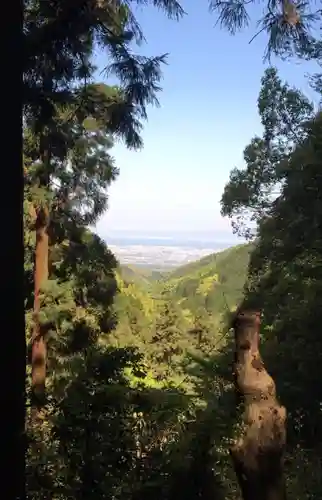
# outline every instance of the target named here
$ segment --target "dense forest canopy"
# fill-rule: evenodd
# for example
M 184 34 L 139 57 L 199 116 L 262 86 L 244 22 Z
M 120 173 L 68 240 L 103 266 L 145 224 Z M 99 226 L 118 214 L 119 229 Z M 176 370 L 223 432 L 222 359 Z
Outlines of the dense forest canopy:
M 284 500 L 290 498 L 317 500 L 322 497 L 322 422 L 320 300 L 322 293 L 322 176 L 322 110 L 300 91 L 281 79 L 276 69 L 269 65 L 263 76 L 257 104 L 263 132 L 250 140 L 244 151 L 244 169 L 233 168 L 221 199 L 222 214 L 230 219 L 235 231 L 250 241 L 166 273 L 144 271 L 118 262 L 103 240 L 90 229 L 108 208 L 108 190 L 119 174 L 118 158 L 113 156 L 114 141 L 123 140 L 128 148 L 137 149 L 143 146 L 141 133 L 149 105 L 157 105 L 165 55 L 141 56 L 136 49 L 145 37 L 135 15 L 135 6 L 153 5 L 174 21 L 186 15 L 177 0 L 129 1 L 83 0 L 25 0 L 23 31 L 23 171 L 24 307 L 27 353 L 25 417 L 27 445 L 25 480 L 15 481 L 13 498 L 53 500 L 138 499 Z M 321 102 L 321 10 L 318 3 L 265 0 L 258 30 L 267 33 L 267 56 L 295 57 L 316 62 L 317 73 L 310 75 L 310 84 Z M 210 9 L 223 27 L 234 34 L 255 18 L 255 2 L 240 0 L 210 1 Z M 113 75 L 113 86 L 95 80 L 94 56 L 98 47 L 103 54 L 107 83 Z

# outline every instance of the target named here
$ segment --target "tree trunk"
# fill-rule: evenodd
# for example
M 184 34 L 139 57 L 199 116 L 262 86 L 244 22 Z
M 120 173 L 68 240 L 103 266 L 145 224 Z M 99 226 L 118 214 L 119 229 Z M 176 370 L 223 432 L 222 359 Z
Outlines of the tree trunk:
M 259 352 L 259 336 L 260 314 L 252 311 L 237 312 L 233 325 L 235 333 L 235 359 L 234 372 L 236 392 L 243 409 L 242 418 L 243 430 L 236 443 L 230 450 L 235 470 L 244 500 L 286 500 L 286 493 L 283 475 L 283 456 L 286 439 L 286 410 L 279 403 L 276 397 L 275 383 L 265 368 Z
M 44 336 L 44 332 L 39 321 L 40 305 L 40 290 L 43 285 L 48 279 L 48 257 L 49 243 L 47 230 L 48 224 L 48 209 L 45 207 L 40 207 L 37 213 L 36 226 L 35 268 L 34 273 L 34 325 L 32 337 L 32 392 L 33 406 L 39 407 L 44 403 L 45 391 L 46 369 L 46 361 L 47 355 L 46 342 Z

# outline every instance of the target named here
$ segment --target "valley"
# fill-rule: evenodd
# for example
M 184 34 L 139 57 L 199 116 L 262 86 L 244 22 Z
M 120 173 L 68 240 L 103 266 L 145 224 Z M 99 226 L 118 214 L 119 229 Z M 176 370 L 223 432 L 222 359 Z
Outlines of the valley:
M 21 112 L 15 121 L 20 124 L 18 146 L 4 148 L 17 156 L 8 163 L 10 206 L 5 202 L 3 235 L 11 235 L 3 253 L 5 291 L 2 302 L 5 379 L 3 450 L 9 450 L 2 466 L 5 499 L 43 500 L 322 500 L 322 423 L 322 306 L 322 11 L 318 2 L 265 1 L 259 6 L 252 0 L 211 0 L 203 10 L 200 2 L 169 0 L 103 1 L 25 0 L 17 24 L 24 38 Z
M 243 289 L 246 279 L 248 263 L 252 245 L 248 244 L 242 244 L 214 253 L 208 254 L 202 258 L 181 266 L 160 270 L 154 266 L 147 267 L 121 263 L 118 268 L 118 274 L 122 278 L 124 285 L 132 285 L 156 292 L 166 290 L 169 295 L 180 303 L 183 309 L 187 308 L 194 312 L 199 308 L 205 309 L 209 313 L 221 314 L 223 305 L 221 296 L 225 294 L 228 307 L 234 307 L 242 296 Z
M 118 323 L 115 330 L 110 337 L 119 345 L 133 345 L 143 350 L 145 354 L 150 353 L 151 364 L 155 353 L 155 344 L 154 337 L 160 330 L 159 321 L 168 321 L 166 331 L 178 330 L 173 338 L 166 333 L 158 339 L 158 349 L 167 350 L 169 343 L 176 342 L 180 344 L 180 355 L 176 357 L 171 369 L 172 373 L 181 371 L 180 364 L 184 359 L 187 351 L 209 352 L 216 343 L 224 326 L 226 315 L 235 308 L 243 298 L 243 290 L 246 280 L 248 263 L 252 245 L 242 244 L 220 252 L 211 254 L 191 263 L 163 272 L 130 265 L 120 264 L 116 272 L 119 291 L 115 299 L 115 306 Z

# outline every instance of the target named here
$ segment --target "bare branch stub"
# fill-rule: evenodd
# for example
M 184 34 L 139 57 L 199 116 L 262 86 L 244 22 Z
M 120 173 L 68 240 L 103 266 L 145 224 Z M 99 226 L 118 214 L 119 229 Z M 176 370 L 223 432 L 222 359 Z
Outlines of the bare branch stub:
M 259 351 L 259 341 L 260 313 L 253 311 L 238 311 L 233 321 L 233 326 L 235 334 L 235 353 L 234 374 L 236 391 L 243 408 L 242 419 L 242 432 L 235 444 L 230 450 L 235 470 L 240 486 L 244 500 L 285 500 L 286 496 L 283 474 L 283 457 L 286 440 L 286 409 L 279 404 L 276 395 L 275 382 L 266 370 Z

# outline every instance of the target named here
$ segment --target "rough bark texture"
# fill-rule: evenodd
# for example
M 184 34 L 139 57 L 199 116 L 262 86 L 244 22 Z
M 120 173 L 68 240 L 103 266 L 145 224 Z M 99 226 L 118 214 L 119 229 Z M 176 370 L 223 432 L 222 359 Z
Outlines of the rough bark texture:
M 41 406 L 44 400 L 45 392 L 46 366 L 47 351 L 45 338 L 39 321 L 40 303 L 40 289 L 48 278 L 48 247 L 49 243 L 47 230 L 48 222 L 48 211 L 44 208 L 40 208 L 37 213 L 36 228 L 35 268 L 34 275 L 34 325 L 32 337 L 32 392 L 33 402 L 35 406 Z
M 276 397 L 275 383 L 265 368 L 259 352 L 259 336 L 260 314 L 252 311 L 238 312 L 233 323 L 235 334 L 235 358 L 234 371 L 236 392 L 243 409 L 243 429 L 241 435 L 231 450 L 231 454 L 235 470 L 244 500 L 286 500 L 286 494 L 283 476 L 283 455 L 286 438 L 286 410 L 279 403 Z

